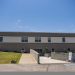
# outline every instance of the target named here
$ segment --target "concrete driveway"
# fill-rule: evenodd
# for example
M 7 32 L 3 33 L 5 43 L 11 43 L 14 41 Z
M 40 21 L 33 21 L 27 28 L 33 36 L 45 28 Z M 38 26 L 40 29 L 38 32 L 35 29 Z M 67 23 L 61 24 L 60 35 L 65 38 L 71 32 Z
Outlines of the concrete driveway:
M 36 60 L 34 58 L 31 54 L 28 53 L 24 53 L 24 55 L 23 53 L 20 59 L 19 64 L 37 64 Z
M 41 65 L 42 64 L 46 64 L 57 63 L 71 63 L 69 62 L 60 60 L 52 59 L 50 58 L 52 57 L 42 57 L 41 55 L 40 60 Z

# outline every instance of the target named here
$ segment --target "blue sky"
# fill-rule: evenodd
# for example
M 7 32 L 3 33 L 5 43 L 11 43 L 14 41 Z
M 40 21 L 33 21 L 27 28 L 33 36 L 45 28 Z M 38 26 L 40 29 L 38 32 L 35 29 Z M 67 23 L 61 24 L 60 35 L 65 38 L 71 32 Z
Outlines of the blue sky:
M 22 32 L 20 31 L 25 32 L 75 32 L 75 0 L 0 0 L 0 31 L 17 31 Z

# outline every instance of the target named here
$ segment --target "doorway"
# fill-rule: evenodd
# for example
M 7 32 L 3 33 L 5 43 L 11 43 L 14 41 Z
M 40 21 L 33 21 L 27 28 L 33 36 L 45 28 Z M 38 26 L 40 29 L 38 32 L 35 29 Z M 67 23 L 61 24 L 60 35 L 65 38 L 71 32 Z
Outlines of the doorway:
M 21 53 L 25 53 L 26 51 L 23 47 L 21 50 Z

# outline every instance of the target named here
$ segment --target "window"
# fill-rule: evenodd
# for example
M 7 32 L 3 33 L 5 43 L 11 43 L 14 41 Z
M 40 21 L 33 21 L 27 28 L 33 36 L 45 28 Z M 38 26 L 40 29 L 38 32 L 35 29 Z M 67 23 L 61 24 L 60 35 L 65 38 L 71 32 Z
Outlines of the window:
M 65 38 L 63 36 L 62 41 L 63 42 L 65 42 Z
M 51 42 L 51 38 L 49 36 L 48 38 L 48 42 Z
M 41 42 L 41 37 L 35 37 L 35 42 Z
M 28 37 L 24 36 L 22 38 L 22 42 L 28 42 Z
M 0 37 L 0 42 L 3 42 L 3 37 Z

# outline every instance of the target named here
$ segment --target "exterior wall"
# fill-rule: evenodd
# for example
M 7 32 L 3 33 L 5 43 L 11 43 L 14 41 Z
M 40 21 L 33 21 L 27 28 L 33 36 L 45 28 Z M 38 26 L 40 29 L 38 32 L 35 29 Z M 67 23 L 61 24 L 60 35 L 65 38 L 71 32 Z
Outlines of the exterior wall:
M 75 37 L 65 37 L 66 43 L 75 43 Z
M 21 43 L 21 36 L 16 36 L 18 37 L 14 36 L 3 36 L 3 42 L 6 43 L 11 43 L 9 42 L 13 43 L 17 43 L 15 42 L 20 43 Z M 62 37 L 51 37 L 51 43 L 64 43 L 62 41 Z M 75 37 L 65 37 L 65 43 L 75 43 Z M 35 37 L 28 37 L 28 43 L 37 43 L 35 41 Z M 48 37 L 41 37 L 41 43 L 48 43 Z
M 72 60 L 70 61 L 75 62 L 75 53 L 72 53 Z
M 7 36 L 8 37 L 4 36 L 3 38 L 3 42 L 7 42 L 10 43 L 11 42 L 12 43 L 17 42 L 21 42 L 21 37 L 17 37 L 11 36 L 13 37 Z
M 28 43 L 35 43 L 35 37 L 28 37 Z
M 21 49 L 25 49 L 27 51 L 25 52 L 30 52 L 30 49 L 35 49 L 33 50 L 38 49 L 42 49 L 42 50 L 46 48 L 47 47 L 49 51 L 51 51 L 53 47 L 55 51 L 67 51 L 68 47 L 69 48 L 74 52 L 75 52 L 75 44 L 71 43 L 73 44 L 62 44 L 64 43 L 60 44 L 62 43 L 56 44 L 58 43 L 54 44 L 42 43 L 37 44 L 39 43 L 0 43 L 0 50 L 3 51 L 7 51 L 5 50 L 10 51 L 16 51 L 21 52 Z
M 68 59 L 68 53 L 62 53 L 58 52 L 60 53 L 55 52 L 51 52 L 51 58 L 54 59 L 67 61 Z
M 51 37 L 51 43 L 62 43 L 62 37 Z
M 27 51 L 25 52 L 30 52 L 30 48 L 28 44 L 22 43 L 0 43 L 0 51 L 11 51 L 9 52 L 14 51 L 21 52 L 22 49 L 25 49 Z
M 48 37 L 41 37 L 41 43 L 48 43 Z

